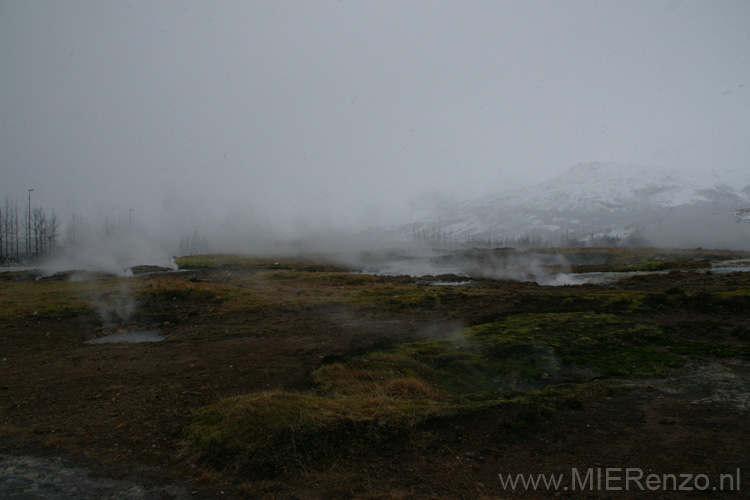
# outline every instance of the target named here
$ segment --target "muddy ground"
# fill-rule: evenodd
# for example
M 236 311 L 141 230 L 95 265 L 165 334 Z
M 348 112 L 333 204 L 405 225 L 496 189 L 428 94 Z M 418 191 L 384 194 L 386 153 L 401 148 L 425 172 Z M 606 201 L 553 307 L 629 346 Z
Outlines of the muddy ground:
M 71 282 L 71 274 L 39 279 L 31 274 L 7 273 L 0 282 L 4 313 L 0 334 L 0 498 L 107 498 L 488 499 L 511 498 L 748 498 L 750 462 L 750 361 L 746 355 L 710 354 L 710 345 L 747 347 L 750 312 L 746 306 L 747 273 L 717 274 L 686 270 L 628 279 L 609 285 L 560 287 L 478 278 L 466 284 L 466 277 L 353 277 L 335 266 L 270 261 L 195 266 L 181 272 L 146 274 L 129 278 L 90 276 Z M 605 377 L 612 388 L 573 406 L 535 414 L 509 406 L 488 407 L 431 420 L 422 429 L 430 442 L 396 446 L 312 469 L 258 479 L 233 463 L 203 462 L 186 441 L 185 431 L 197 410 L 222 398 L 270 389 L 303 390 L 310 386 L 310 372 L 320 365 L 402 342 L 449 335 L 454 330 L 518 313 L 603 307 L 590 299 L 597 293 L 645 293 L 644 308 L 618 310 L 620 315 L 645 318 L 674 335 L 702 339 L 707 352 L 682 354 L 680 362 L 655 376 Z M 571 474 L 605 474 L 608 467 L 612 488 L 625 487 L 625 468 L 648 475 L 691 474 L 699 481 L 684 484 L 693 490 L 640 491 L 638 482 L 627 483 L 630 490 L 608 490 L 599 482 L 575 489 Z M 433 290 L 432 282 L 461 281 L 461 300 L 416 303 L 404 308 L 396 302 L 365 302 L 362 293 L 372 290 Z M 561 487 L 547 489 L 504 486 L 498 474 L 563 474 Z M 156 329 L 167 338 L 157 343 L 86 343 L 115 332 Z M 677 290 L 689 297 L 705 298 L 704 308 L 694 301 L 662 303 Z M 739 476 L 741 491 L 729 491 L 729 476 L 724 477 L 724 491 L 718 491 L 720 475 Z

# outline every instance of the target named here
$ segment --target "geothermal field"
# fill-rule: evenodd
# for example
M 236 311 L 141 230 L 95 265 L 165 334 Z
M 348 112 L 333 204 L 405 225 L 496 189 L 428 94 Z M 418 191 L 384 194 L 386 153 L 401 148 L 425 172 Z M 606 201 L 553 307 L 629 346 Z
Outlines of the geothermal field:
M 750 452 L 750 1 L 653 0 L 636 2 L 595 0 L 343 1 L 0 0 L 0 500 L 428 500 L 749 498 Z
M 201 255 L 176 258 L 174 269 L 136 265 L 123 276 L 70 270 L 49 275 L 33 270 L 0 272 L 0 497 L 9 498 L 505 499 L 510 498 L 632 498 L 643 493 L 671 499 L 715 489 L 721 498 L 743 498 L 750 422 L 750 253 L 737 251 L 590 248 L 551 250 L 478 249 L 417 255 L 408 253 L 365 253 L 347 257 L 317 254 L 286 256 Z

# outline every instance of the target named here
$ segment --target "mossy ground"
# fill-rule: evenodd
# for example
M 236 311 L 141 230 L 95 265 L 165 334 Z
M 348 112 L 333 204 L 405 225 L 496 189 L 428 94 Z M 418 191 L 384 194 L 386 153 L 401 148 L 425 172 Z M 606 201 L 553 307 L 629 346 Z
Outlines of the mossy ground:
M 281 269 L 266 277 L 273 290 L 308 289 L 306 293 L 360 310 L 406 316 L 466 310 L 464 315 L 473 326 L 456 328 L 440 337 L 398 344 L 323 365 L 312 372 L 313 385 L 308 391 L 253 394 L 222 401 L 198 413 L 186 435 L 192 449 L 205 458 L 216 460 L 225 457 L 258 471 L 290 471 L 348 455 L 372 453 L 387 443 L 406 443 L 411 435 L 437 416 L 455 412 L 468 412 L 501 404 L 542 408 L 548 411 L 580 403 L 577 395 L 604 379 L 664 376 L 691 358 L 710 356 L 747 356 L 750 351 L 730 338 L 706 339 L 699 330 L 679 331 L 662 320 L 665 315 L 681 314 L 698 304 L 713 311 L 725 309 L 747 311 L 748 289 L 743 287 L 717 293 L 703 289 L 686 291 L 675 287 L 659 291 L 606 287 L 567 287 L 546 289 L 529 300 L 529 288 L 501 290 L 493 282 L 458 288 L 426 285 L 424 281 L 401 278 L 385 280 L 373 276 Z M 677 260 L 646 260 L 616 265 L 609 270 L 656 270 L 694 267 L 701 270 L 710 264 L 702 255 L 692 260 L 678 253 Z M 471 306 L 493 297 L 507 305 L 490 318 L 474 319 L 478 316 Z M 642 252 L 642 259 L 654 259 L 653 252 Z
M 0 394 L 0 439 L 36 439 L 58 448 L 98 453 L 105 460 L 195 464 L 198 475 L 223 486 L 234 480 L 247 496 L 294 498 L 277 492 L 279 482 L 299 481 L 358 492 L 342 498 L 435 498 L 430 488 L 415 487 L 417 477 L 455 484 L 456 450 L 489 440 L 509 440 L 535 432 L 558 415 L 606 415 L 613 400 L 626 410 L 643 395 L 628 397 L 626 386 L 675 374 L 695 361 L 735 362 L 750 359 L 750 273 L 706 274 L 705 261 L 739 256 L 731 252 L 600 249 L 563 251 L 583 266 L 601 266 L 600 270 L 652 268 L 665 261 L 669 273 L 635 276 L 612 285 L 552 287 L 477 277 L 462 286 L 435 286 L 440 277 L 371 276 L 310 256 L 286 259 L 237 256 L 200 256 L 177 259 L 181 272 L 123 278 L 95 276 L 80 280 L 13 275 L 0 280 L 0 316 L 8 359 Z M 168 340 L 154 345 L 86 346 L 82 341 L 100 334 L 109 320 L 117 328 L 158 328 Z M 446 498 L 493 498 L 497 496 L 460 483 Z M 104 317 L 101 309 L 129 306 L 129 315 Z M 626 432 L 630 421 L 606 435 L 612 440 Z M 389 478 L 411 473 L 411 483 Z M 550 442 L 563 439 L 557 431 L 549 431 Z M 496 465 L 515 460 L 499 454 Z M 483 445 L 491 454 L 498 445 Z

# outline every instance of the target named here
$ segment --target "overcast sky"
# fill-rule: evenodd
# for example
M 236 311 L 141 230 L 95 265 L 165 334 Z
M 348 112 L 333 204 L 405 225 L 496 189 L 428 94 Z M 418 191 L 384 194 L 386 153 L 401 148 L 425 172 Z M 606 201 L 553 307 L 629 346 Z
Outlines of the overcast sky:
M 127 220 L 129 208 L 136 222 L 152 231 L 168 223 L 182 231 L 217 221 L 228 224 L 251 220 L 283 226 L 290 231 L 331 224 L 370 224 L 402 212 L 411 200 L 436 190 L 462 199 L 546 179 L 575 163 L 600 160 L 685 168 L 750 167 L 750 1 L 696 1 L 314 1 L 0 1 L 0 194 L 24 202 L 31 187 L 33 203 L 66 215 L 74 211 L 92 219 Z

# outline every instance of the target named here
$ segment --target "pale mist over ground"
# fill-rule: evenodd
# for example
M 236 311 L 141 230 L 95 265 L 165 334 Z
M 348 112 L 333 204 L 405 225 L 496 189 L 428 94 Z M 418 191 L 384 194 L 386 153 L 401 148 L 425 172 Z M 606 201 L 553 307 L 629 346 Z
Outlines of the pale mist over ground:
M 142 265 L 160 266 L 169 269 L 177 269 L 168 245 L 160 243 L 156 240 L 136 234 L 106 234 L 91 233 L 84 237 L 64 247 L 58 252 L 40 261 L 38 266 L 43 275 L 51 275 L 60 272 L 83 270 L 94 272 L 99 272 L 121 276 L 132 276 L 132 267 Z
M 19 215 L 22 248 L 27 205 L 55 212 L 61 223 L 55 269 L 81 265 L 118 274 L 139 263 L 169 266 L 169 256 L 197 249 L 219 252 L 333 251 L 386 248 L 394 243 L 369 229 L 406 224 L 436 210 L 455 210 L 468 201 L 548 180 L 574 164 L 599 160 L 703 172 L 715 169 L 747 169 L 750 163 L 750 93 L 750 3 L 744 1 L 554 2 L 539 1 L 415 2 L 187 2 L 0 1 L 0 131 L 0 194 Z M 714 225 L 681 223 L 652 235 L 659 245 L 712 246 Z M 66 226 L 83 219 L 96 235 L 66 240 Z

